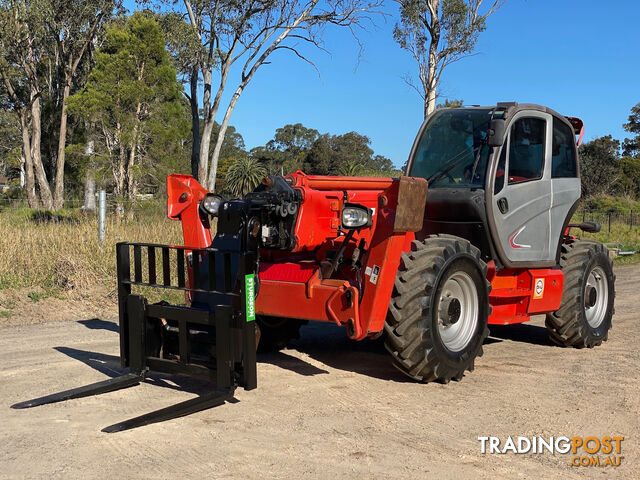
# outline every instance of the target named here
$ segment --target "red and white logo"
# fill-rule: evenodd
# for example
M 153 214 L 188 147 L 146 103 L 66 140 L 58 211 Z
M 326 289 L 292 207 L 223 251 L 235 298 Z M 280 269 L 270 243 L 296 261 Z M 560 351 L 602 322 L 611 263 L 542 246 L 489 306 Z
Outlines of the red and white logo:
M 516 241 L 518 236 L 525 230 L 526 226 L 523 226 L 510 237 L 509 242 L 512 248 L 517 249 L 527 248 L 531 248 L 531 245 L 523 244 L 521 244 Z

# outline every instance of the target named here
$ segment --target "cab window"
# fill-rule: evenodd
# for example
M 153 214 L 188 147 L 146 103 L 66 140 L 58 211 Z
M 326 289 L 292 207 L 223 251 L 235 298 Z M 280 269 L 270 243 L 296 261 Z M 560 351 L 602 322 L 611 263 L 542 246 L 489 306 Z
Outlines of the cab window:
M 534 180 L 542 178 L 544 166 L 546 120 L 537 118 L 521 118 L 512 125 L 510 135 L 508 178 L 508 184 L 514 184 Z
M 577 172 L 575 146 L 574 133 L 571 127 L 560 120 L 554 117 L 553 122 L 552 160 L 552 178 L 556 178 L 577 177 Z

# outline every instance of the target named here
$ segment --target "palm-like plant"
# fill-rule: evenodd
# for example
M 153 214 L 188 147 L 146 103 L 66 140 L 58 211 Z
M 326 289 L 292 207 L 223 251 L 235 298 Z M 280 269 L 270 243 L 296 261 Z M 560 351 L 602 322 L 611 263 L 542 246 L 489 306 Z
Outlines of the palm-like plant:
M 240 157 L 233 162 L 228 169 L 226 175 L 226 182 L 227 188 L 236 196 L 245 195 L 254 189 L 267 174 L 267 170 L 263 164 L 256 159 L 249 157 Z

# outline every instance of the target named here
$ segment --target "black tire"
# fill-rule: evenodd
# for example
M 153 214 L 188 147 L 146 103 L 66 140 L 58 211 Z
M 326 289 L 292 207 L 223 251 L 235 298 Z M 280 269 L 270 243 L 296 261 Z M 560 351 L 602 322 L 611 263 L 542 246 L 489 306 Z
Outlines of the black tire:
M 560 264 L 564 275 L 564 282 L 561 306 L 557 311 L 546 315 L 546 325 L 550 339 L 559 345 L 580 348 L 596 346 L 607 340 L 612 318 L 614 311 L 615 285 L 615 275 L 613 271 L 613 263 L 605 246 L 598 242 L 587 240 L 573 240 L 562 245 Z M 590 298 L 592 287 L 587 294 L 591 272 L 603 272 L 606 283 L 599 288 L 607 292 L 607 296 L 602 298 L 602 306 L 606 308 L 601 315 L 596 315 L 596 320 L 588 321 L 587 312 L 594 307 L 591 302 L 597 301 L 597 295 Z
M 488 300 L 490 285 L 486 278 L 487 265 L 480 259 L 480 251 L 465 239 L 447 235 L 428 236 L 423 242 L 413 241 L 410 252 L 403 253 L 396 279 L 385 326 L 385 346 L 392 356 L 394 366 L 413 379 L 423 382 L 436 381 L 447 383 L 452 379 L 459 380 L 463 377 L 465 370 L 473 371 L 475 358 L 483 354 L 482 345 L 489 332 L 487 322 L 490 311 Z M 464 347 L 456 351 L 449 349 L 443 340 L 439 326 L 444 327 L 439 313 L 442 299 L 441 294 L 446 281 L 462 272 L 471 279 L 477 299 L 477 315 L 468 330 L 467 336 L 472 335 Z
M 299 338 L 299 333 L 300 327 L 309 322 L 300 320 L 277 317 L 258 316 L 256 320 L 260 331 L 260 338 L 258 344 L 258 352 L 272 352 L 284 349 L 288 344 L 290 340 Z

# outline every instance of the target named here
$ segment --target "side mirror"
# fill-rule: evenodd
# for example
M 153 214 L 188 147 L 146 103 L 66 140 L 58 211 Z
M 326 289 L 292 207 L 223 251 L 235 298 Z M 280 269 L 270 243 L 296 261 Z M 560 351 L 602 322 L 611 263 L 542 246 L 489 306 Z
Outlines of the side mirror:
M 488 145 L 491 147 L 498 147 L 502 146 L 504 142 L 505 130 L 505 119 L 491 119 L 489 127 L 488 132 Z

